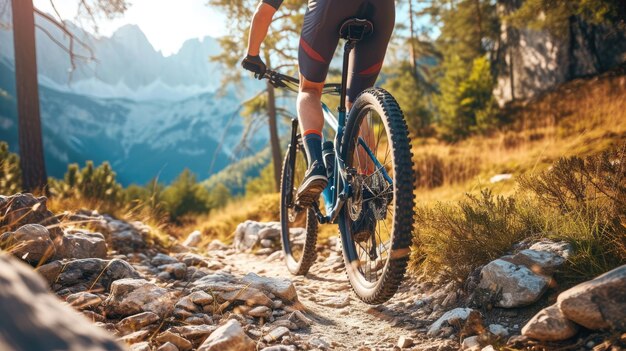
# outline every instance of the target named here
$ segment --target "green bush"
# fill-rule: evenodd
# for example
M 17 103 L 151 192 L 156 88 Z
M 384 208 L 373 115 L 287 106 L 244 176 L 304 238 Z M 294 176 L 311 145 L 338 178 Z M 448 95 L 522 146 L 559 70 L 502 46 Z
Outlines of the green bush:
M 10 153 L 7 142 L 0 142 L 0 194 L 7 195 L 15 194 L 21 191 L 21 171 L 19 163 L 19 156 L 14 153 Z
M 490 190 L 483 190 L 479 196 L 467 194 L 467 197 L 455 206 L 446 205 L 441 203 L 433 208 L 420 208 L 416 213 L 416 231 L 414 238 L 413 262 L 415 267 L 422 272 L 440 272 L 444 277 L 462 281 L 477 267 L 503 255 L 516 243 L 529 236 L 534 232 L 535 228 L 527 227 L 519 214 L 516 201 L 512 198 L 507 198 L 500 196 L 494 196 Z
M 575 247 L 575 254 L 570 261 L 570 268 L 566 275 L 569 280 L 577 280 L 581 277 L 593 277 L 626 262 L 626 145 L 585 159 L 577 157 L 560 159 L 550 169 L 533 176 L 523 177 L 520 181 L 521 189 L 531 192 L 536 197 L 539 210 L 534 215 L 544 228 L 549 237 L 569 241 Z
M 276 192 L 273 166 L 273 162 L 270 162 L 266 167 L 262 169 L 258 177 L 250 180 L 246 185 L 246 196 L 251 196 L 267 194 Z
M 176 179 L 174 182 L 163 190 L 162 197 L 163 204 L 172 221 L 179 222 L 184 215 L 209 213 L 210 208 L 210 194 L 207 188 L 197 182 L 196 176 L 189 170 L 185 169 Z
M 79 168 L 78 164 L 70 164 L 63 180 L 59 180 L 52 178 L 49 181 L 51 195 L 63 198 L 77 198 L 112 205 L 119 205 L 123 200 L 122 186 L 116 182 L 116 173 L 113 171 L 108 162 L 104 162 L 96 168 L 92 161 L 87 161 L 83 169 Z

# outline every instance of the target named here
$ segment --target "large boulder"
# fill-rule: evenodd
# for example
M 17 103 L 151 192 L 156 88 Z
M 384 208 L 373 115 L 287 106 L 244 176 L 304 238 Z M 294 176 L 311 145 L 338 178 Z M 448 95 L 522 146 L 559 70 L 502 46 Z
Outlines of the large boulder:
M 228 322 L 214 331 L 201 345 L 198 349 L 198 351 L 253 351 L 257 348 L 255 342 L 249 337 L 245 333 L 240 323 L 235 320 L 229 320 Z
M 0 195 L 0 227 L 4 227 L 8 231 L 12 231 L 26 224 L 39 224 L 48 228 L 50 233 L 50 236 L 53 241 L 58 237 L 62 236 L 63 232 L 59 225 L 59 220 L 52 212 L 48 210 L 46 205 L 47 201 L 47 197 L 36 197 L 29 193 L 17 194 L 8 197 Z
M 488 291 L 495 296 L 499 297 L 495 303 L 499 307 L 510 308 L 524 306 L 533 303 L 539 299 L 547 289 L 551 279 L 545 276 L 536 274 L 527 267 L 515 264 L 501 259 L 498 259 L 491 262 L 482 268 L 479 288 Z
M 108 298 L 104 302 L 104 310 L 108 317 L 123 317 L 145 312 L 152 312 L 162 317 L 167 315 L 172 311 L 177 293 L 169 291 L 143 279 L 122 279 L 114 282 L 111 286 L 111 292 Z
M 140 274 L 127 262 L 119 259 L 108 260 L 104 260 L 96 258 L 90 258 L 67 261 L 55 261 L 40 267 L 36 270 L 48 281 L 55 291 L 61 288 L 69 288 L 73 291 L 81 291 L 88 290 L 93 291 L 104 290 L 108 291 L 112 283 L 118 279 L 129 278 L 140 278 Z
M 104 236 L 99 233 L 94 233 L 84 230 L 68 230 L 62 239 L 61 243 L 57 249 L 57 258 L 61 259 L 66 258 L 71 259 L 94 258 L 106 259 L 107 251 L 107 247 Z
M 578 331 L 578 326 L 574 323 L 567 319 L 560 309 L 558 305 L 552 305 L 542 310 L 533 317 L 522 329 L 522 335 L 531 338 L 544 341 L 559 341 L 568 339 L 574 336 Z
M 49 292 L 44 281 L 29 267 L 6 254 L 0 254 L 0 279 L 3 283 L 0 294 L 0 350 L 68 350 L 72 351 L 89 350 L 125 350 L 111 336 L 63 303 L 55 296 Z
M 589 329 L 596 330 L 603 329 L 626 330 L 626 264 L 606 273 L 592 280 L 580 284 L 560 294 L 557 301 L 562 312 L 569 319 Z
M 27 262 L 33 265 L 39 265 L 46 262 L 56 254 L 56 248 L 50 236 L 48 229 L 41 225 L 37 224 L 28 224 L 18 228 L 15 232 L 6 232 L 0 235 L 0 247 Z

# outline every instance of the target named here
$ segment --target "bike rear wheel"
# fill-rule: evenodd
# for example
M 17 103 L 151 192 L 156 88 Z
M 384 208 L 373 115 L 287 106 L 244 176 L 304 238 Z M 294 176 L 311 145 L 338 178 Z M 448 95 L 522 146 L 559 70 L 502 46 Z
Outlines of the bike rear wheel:
M 305 275 L 316 260 L 316 246 L 318 223 L 314 210 L 310 208 L 300 208 L 295 205 L 296 192 L 304 177 L 307 167 L 306 155 L 299 136 L 297 142 L 287 150 L 283 164 L 281 179 L 281 195 L 280 210 L 281 236 L 286 265 L 291 273 L 295 275 Z M 294 159 L 290 148 L 295 146 Z
M 368 89 L 358 97 L 348 116 L 342 147 L 341 154 L 347 168 L 356 169 L 357 174 L 351 182 L 352 192 L 339 217 L 339 226 L 342 239 L 344 258 L 347 274 L 353 289 L 360 299 L 369 304 L 379 304 L 388 300 L 394 295 L 404 276 L 410 252 L 410 246 L 413 228 L 414 202 L 413 186 L 414 174 L 408 129 L 401 110 L 394 98 L 383 89 Z

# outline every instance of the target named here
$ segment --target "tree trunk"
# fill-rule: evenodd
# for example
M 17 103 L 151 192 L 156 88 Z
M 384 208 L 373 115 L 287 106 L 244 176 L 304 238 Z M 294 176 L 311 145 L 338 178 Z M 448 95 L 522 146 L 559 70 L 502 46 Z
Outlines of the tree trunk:
M 417 81 L 418 75 L 417 64 L 416 41 L 416 37 L 414 23 L 413 0 L 408 0 L 409 6 L 410 31 L 411 47 L 411 66 L 413 75 Z
M 20 164 L 22 171 L 23 189 L 29 192 L 46 190 L 47 180 L 43 150 L 41 123 L 40 116 L 35 38 L 34 10 L 32 0 L 12 0 L 13 27 L 15 55 L 16 88 L 17 94 L 18 126 Z
M 268 91 L 268 112 L 270 135 L 270 142 L 273 162 L 275 186 L 276 191 L 280 191 L 280 187 L 282 159 L 282 154 L 280 146 L 277 125 L 277 115 L 275 101 L 275 93 L 274 88 L 268 81 L 267 85 Z

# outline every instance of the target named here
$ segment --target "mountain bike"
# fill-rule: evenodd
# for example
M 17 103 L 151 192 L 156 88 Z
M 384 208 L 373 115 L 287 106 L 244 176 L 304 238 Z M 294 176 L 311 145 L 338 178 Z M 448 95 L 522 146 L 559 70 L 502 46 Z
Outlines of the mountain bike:
M 338 224 L 345 266 L 350 283 L 359 298 L 368 304 L 380 304 L 390 299 L 396 292 L 404 276 L 410 252 L 414 210 L 414 170 L 407 126 L 399 105 L 390 93 L 380 88 L 370 88 L 361 93 L 347 114 L 345 103 L 349 52 L 372 30 L 372 23 L 366 20 L 350 19 L 342 27 L 341 36 L 345 41 L 341 84 L 325 84 L 323 94 L 339 95 L 338 119 L 323 102 L 324 119 L 335 135 L 324 142 L 323 151 L 329 182 L 320 201 L 306 207 L 296 202 L 296 192 L 308 166 L 297 119 L 293 119 L 290 140 L 282 166 L 280 214 L 282 244 L 287 267 L 292 274 L 305 275 L 316 259 L 316 243 L 319 224 Z M 274 87 L 298 91 L 299 80 L 268 69 L 264 76 Z

